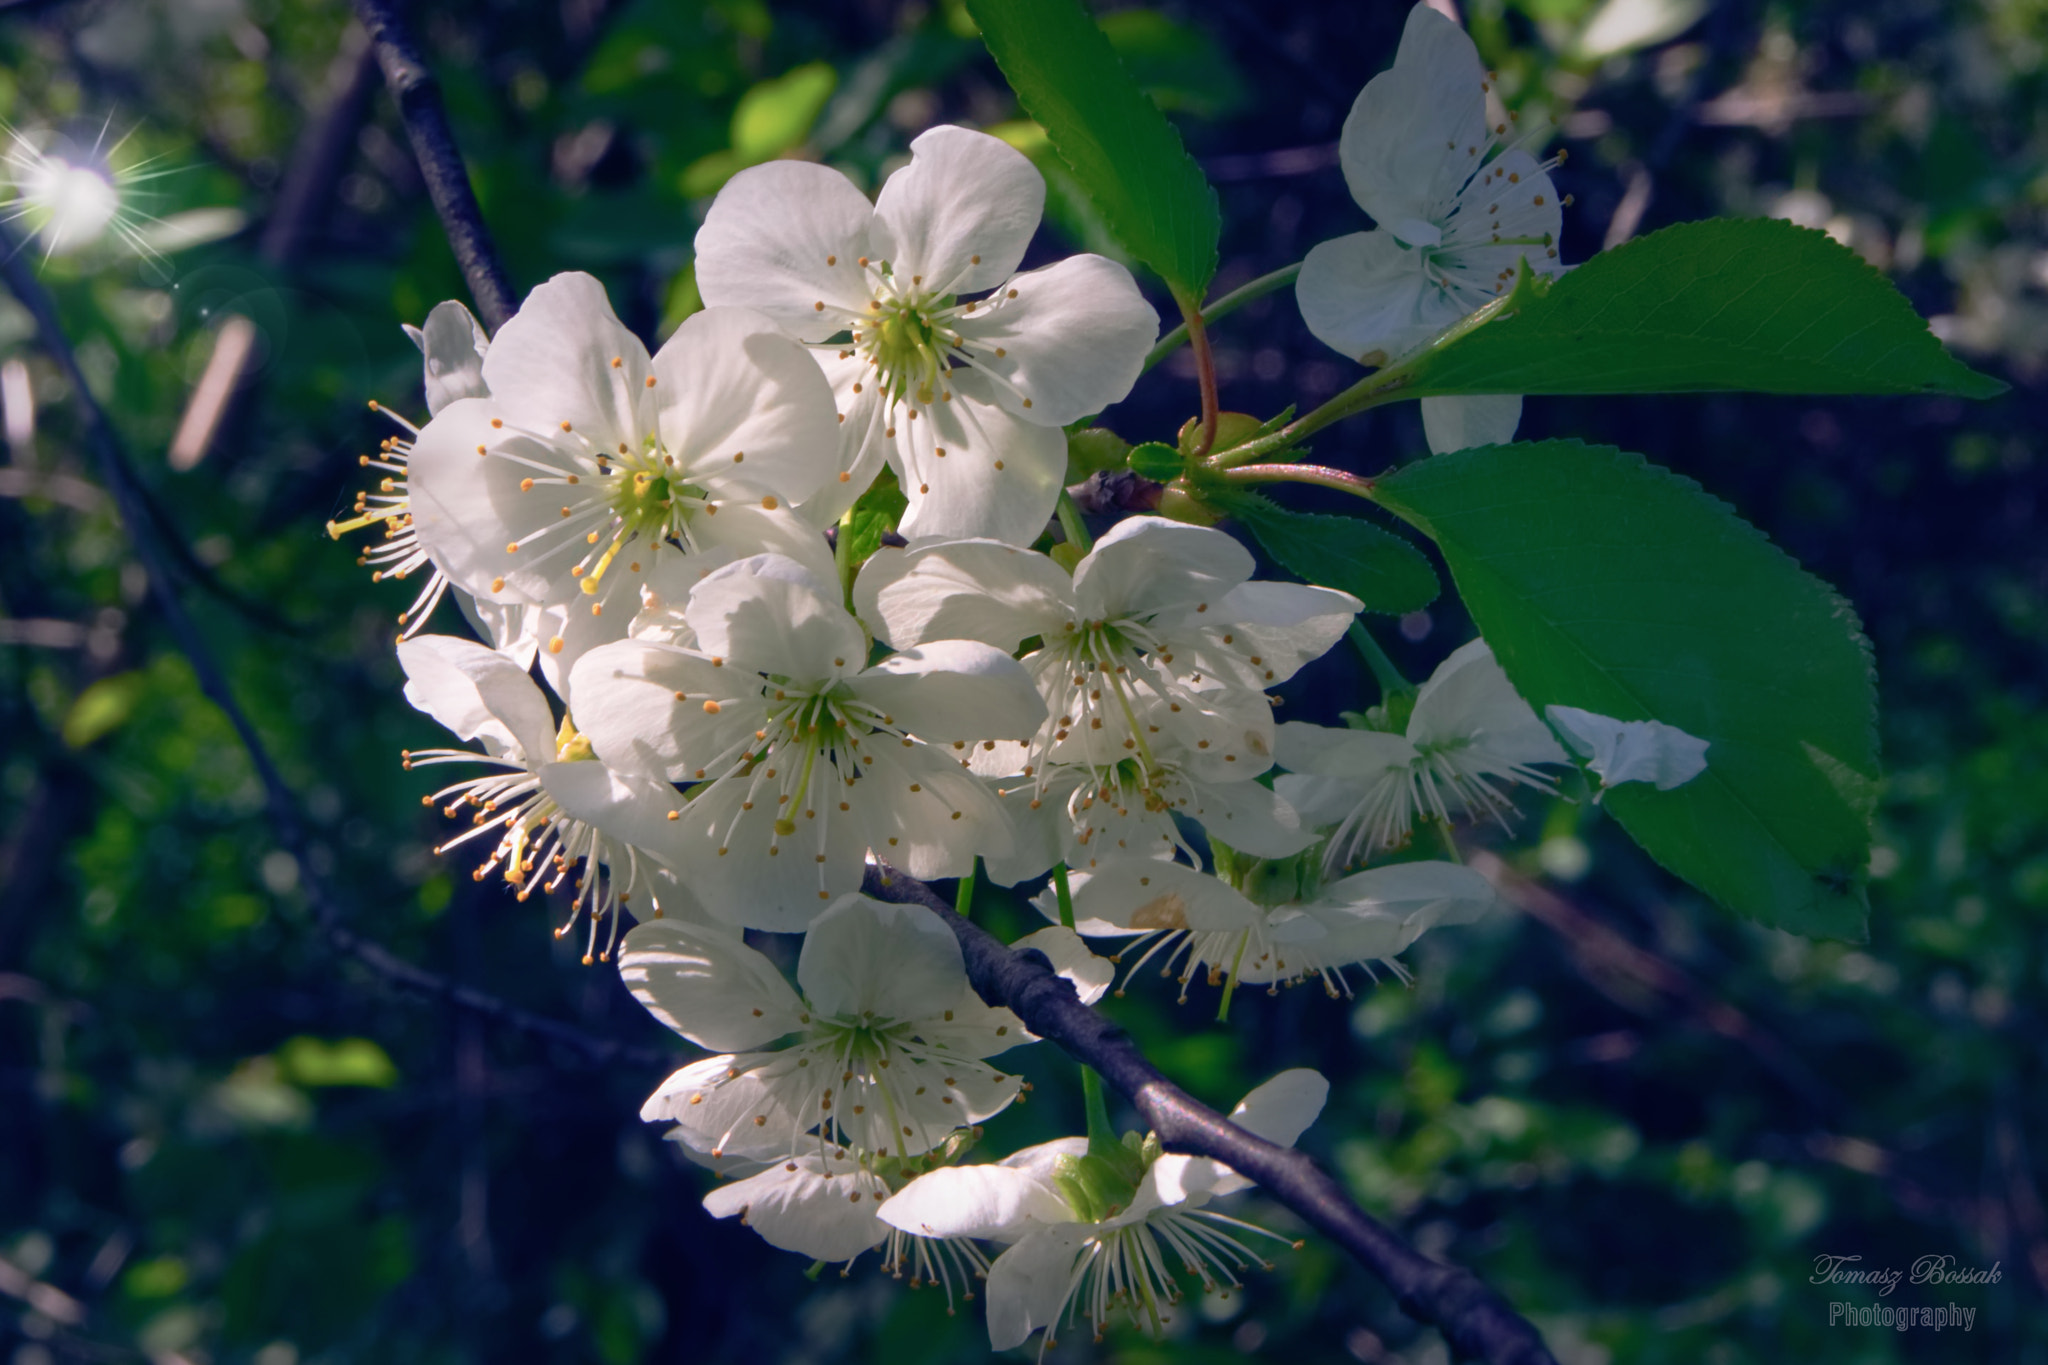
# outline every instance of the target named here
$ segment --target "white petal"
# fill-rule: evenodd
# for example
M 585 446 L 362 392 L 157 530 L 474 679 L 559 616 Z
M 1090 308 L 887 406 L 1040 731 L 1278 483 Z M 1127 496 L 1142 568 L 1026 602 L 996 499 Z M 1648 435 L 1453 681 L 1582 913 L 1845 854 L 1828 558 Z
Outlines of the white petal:
M 890 459 L 910 504 L 897 529 L 909 540 L 987 537 L 1026 546 L 1044 532 L 1057 500 L 1067 463 L 1066 437 L 1060 429 L 1023 421 L 989 401 L 990 395 L 971 370 L 956 372 L 953 401 L 930 404 L 914 422 L 900 406 L 889 420 L 896 424 Z
M 1036 1227 L 1073 1221 L 1074 1215 L 1049 1182 L 1036 1172 L 999 1165 L 973 1165 L 943 1168 L 918 1177 L 882 1205 L 879 1216 L 884 1223 L 915 1235 L 930 1237 L 970 1237 L 1014 1242 Z
M 636 639 L 608 644 L 583 657 L 571 675 L 581 700 L 577 725 L 604 762 L 628 771 L 683 781 L 695 779 L 697 769 L 733 749 L 761 724 L 764 714 L 755 677 L 712 665 L 707 658 L 669 646 Z
M 626 846 L 624 860 L 614 856 L 619 850 L 608 851 L 614 880 L 621 891 L 651 890 L 654 865 L 662 861 L 673 842 L 671 814 L 683 805 L 682 797 L 668 782 L 614 770 L 598 760 L 543 763 L 537 773 L 548 796 L 569 816 L 595 828 L 610 839 Z
M 864 822 L 828 807 L 819 810 L 817 819 L 800 821 L 795 834 L 783 835 L 777 828 L 778 807 L 771 801 L 755 802 L 753 811 L 743 809 L 750 797 L 746 780 L 730 780 L 699 789 L 680 813 L 670 860 L 688 875 L 690 888 L 710 913 L 727 924 L 773 932 L 802 932 L 836 899 L 860 886 L 869 839 Z
M 1418 693 L 1407 729 L 1408 738 L 1418 746 L 1468 742 L 1474 749 L 1466 756 L 1483 760 L 1487 771 L 1505 774 L 1506 769 L 1538 763 L 1564 763 L 1570 761 L 1549 730 L 1514 689 L 1483 639 L 1476 639 L 1459 648 L 1439 666 Z
M 527 608 L 529 625 L 535 632 L 536 657 L 546 682 L 573 712 L 574 700 L 569 678 L 575 664 L 589 651 L 625 637 L 639 601 L 639 584 L 630 574 L 614 572 L 605 576 L 596 595 L 578 595 L 567 601 Z M 686 557 L 664 547 L 655 549 L 655 562 L 679 560 Z M 592 606 L 603 608 L 594 614 Z
M 1010 945 L 1016 951 L 1032 950 L 1044 953 L 1058 976 L 1072 983 L 1082 1004 L 1093 1005 L 1106 993 L 1114 981 L 1115 967 L 1108 959 L 1094 954 L 1076 932 L 1059 925 L 1053 925 L 1030 934 Z
M 1211 932 L 1241 931 L 1262 920 L 1261 912 L 1237 891 L 1216 877 L 1186 865 L 1136 858 L 1105 861 L 1094 873 L 1071 878 L 1076 930 L 1085 935 L 1111 935 L 1177 929 Z
M 1309 1068 L 1297 1068 L 1281 1072 L 1248 1093 L 1229 1115 L 1232 1122 L 1252 1133 L 1280 1146 L 1291 1147 L 1320 1114 L 1328 1096 L 1329 1082 L 1318 1072 Z
M 1249 579 L 1256 565 L 1250 553 L 1227 533 L 1147 515 L 1123 520 L 1104 535 L 1074 571 L 1074 589 L 1083 614 L 1092 619 L 1115 619 L 1220 601 L 1227 592 Z
M 433 307 L 421 329 L 405 328 L 423 354 L 425 398 L 430 415 L 438 414 L 449 403 L 462 398 L 486 396 L 489 391 L 482 374 L 482 362 L 490 339 L 463 304 L 449 299 Z
M 1144 299 L 1127 269 L 1101 256 L 1081 255 L 1013 277 L 989 306 L 967 314 L 956 323 L 976 368 L 1002 380 L 993 386 L 997 403 L 1014 414 L 1039 425 L 1062 425 L 1102 410 L 1126 396 L 1142 371 L 1144 359 L 1159 335 L 1158 313 Z
M 1207 832 L 1233 848 L 1262 858 L 1281 858 L 1300 851 L 1317 841 L 1317 835 L 1307 827 L 1295 809 L 1281 795 L 1253 780 L 1200 784 L 1194 801 L 1182 812 L 1201 822 Z
M 1660 790 L 1669 790 L 1688 782 L 1705 770 L 1709 742 L 1695 737 L 1678 728 L 1655 720 L 1626 722 L 1573 707 L 1554 705 L 1545 708 L 1550 721 L 1565 735 L 1581 758 L 1590 755 L 1588 765 L 1608 787 L 1631 781 L 1650 781 Z
M 1027 638 L 1058 630 L 1074 616 L 1072 580 L 1050 558 L 1002 541 L 975 539 L 921 542 L 908 548 L 882 548 L 865 563 L 853 589 L 857 612 L 885 643 L 901 650 L 929 640 L 973 640 L 1012 652 Z
M 694 588 L 683 613 L 707 656 L 728 659 L 745 669 L 805 682 L 855 674 L 866 661 L 867 643 L 859 624 L 840 605 L 838 592 L 804 566 L 785 556 L 763 553 L 713 571 Z
M 1229 1193 L 1248 1187 L 1252 1183 L 1214 1159 L 1168 1153 L 1156 1159 L 1147 1170 L 1129 1207 L 1120 1215 L 1108 1221 L 1110 1227 L 1141 1221 L 1156 1210 L 1184 1205 L 1199 1206 L 1215 1195 Z
M 720 1055 L 694 1063 L 671 1075 L 640 1110 L 643 1121 L 675 1120 L 681 1132 L 668 1135 L 715 1158 L 744 1157 L 767 1160 L 784 1155 L 797 1137 L 815 1125 L 815 1117 L 807 1121 L 792 1113 L 784 1102 L 782 1090 L 751 1069 L 773 1054 L 752 1053 L 736 1056 Z
M 1086 1225 L 1064 1224 L 1033 1232 L 995 1258 L 986 1281 L 987 1315 L 991 1347 L 1002 1351 L 1022 1344 L 1036 1329 L 1058 1330 L 1057 1319 L 1074 1287 L 1076 1255 L 1089 1235 Z
M 732 496 L 692 517 L 688 528 L 694 563 L 708 570 L 765 552 L 795 560 L 820 584 L 831 584 L 837 580 L 830 547 L 817 527 L 791 509 L 786 500 L 754 490 L 742 493 L 735 487 L 727 490 Z
M 877 1200 L 887 1198 L 887 1186 L 878 1177 L 849 1164 L 835 1163 L 840 1169 L 828 1172 L 816 1156 L 807 1154 L 773 1165 L 760 1174 L 715 1189 L 702 1200 L 706 1211 L 719 1219 L 744 1214 L 746 1224 L 772 1246 L 825 1262 L 847 1262 L 886 1239 L 889 1229 L 876 1219 Z
M 1274 790 L 1277 796 L 1288 803 L 1304 826 L 1325 828 L 1340 824 L 1356 809 L 1363 797 L 1365 786 L 1358 780 L 1303 774 L 1283 774 L 1274 780 Z
M 1394 66 L 1366 84 L 1347 118 L 1340 139 L 1339 160 L 1354 198 L 1381 225 L 1404 219 L 1435 220 L 1478 166 L 1490 143 L 1486 126 L 1485 75 L 1473 43 L 1457 24 L 1423 4 L 1411 9 Z
M 398 644 L 398 656 L 408 680 L 404 690 L 408 702 L 464 739 L 486 738 L 534 765 L 554 758 L 555 721 L 545 698 L 526 672 L 505 656 L 477 643 L 452 637 L 421 635 Z
M 1326 967 L 1385 958 L 1402 951 L 1433 926 L 1472 923 L 1490 910 L 1498 898 L 1490 882 L 1472 869 L 1447 862 L 1414 862 L 1373 869 L 1327 884 L 1311 907 L 1329 936 L 1308 946 L 1303 955 Z
M 1025 156 L 995 137 L 953 126 L 936 126 L 911 142 L 912 161 L 889 177 L 877 199 L 871 243 L 876 254 L 889 262 L 894 278 L 905 283 L 921 275 L 924 289 L 943 294 L 966 294 L 991 288 L 1013 273 L 1038 225 L 1045 198 L 1045 180 Z
M 658 1020 L 698 1045 L 715 1052 L 740 1051 L 758 1047 L 799 1028 L 803 1004 L 775 966 L 733 932 L 663 919 L 641 924 L 626 935 L 619 956 L 619 974 L 629 990 Z
M 822 341 L 845 327 L 843 309 L 863 308 L 868 297 L 865 274 L 857 261 L 869 252 L 868 234 L 874 208 L 844 174 L 817 164 L 778 159 L 737 173 L 718 193 L 695 240 L 697 283 L 706 305 L 755 307 L 804 340 Z
M 711 308 L 687 318 L 653 359 L 654 396 L 661 444 L 685 480 L 720 497 L 732 481 L 763 489 L 794 505 L 837 477 L 838 421 L 831 386 L 809 352 L 758 311 L 736 308 Z
M 811 352 L 831 388 L 837 410 L 836 459 L 833 473 L 817 491 L 799 502 L 798 512 L 819 530 L 835 525 L 875 481 L 895 444 L 883 436 L 883 406 L 879 392 L 868 381 L 872 372 L 866 360 L 856 353 L 816 351 Z
M 1309 331 L 1326 345 L 1362 363 L 1382 365 L 1414 348 L 1464 316 L 1470 310 L 1427 278 L 1422 250 L 1403 247 L 1390 232 L 1384 229 L 1338 237 L 1314 246 L 1305 258 L 1296 281 L 1296 300 Z
M 1236 668 L 1250 687 L 1258 691 L 1290 678 L 1305 664 L 1323 655 L 1342 635 L 1364 604 L 1349 594 L 1333 589 L 1275 581 L 1254 581 L 1239 585 L 1212 606 L 1208 614 L 1233 627 Z M 1229 666 L 1219 659 L 1210 666 L 1220 670 Z M 1255 666 L 1248 662 L 1255 655 L 1261 661 Z
M 1523 403 L 1520 395 L 1481 395 L 1465 397 L 1424 397 L 1420 404 L 1426 439 L 1432 452 L 1439 454 L 1488 445 L 1504 444 L 1512 441 L 1519 424 Z
M 493 400 L 511 423 L 537 429 L 555 429 L 565 422 L 600 451 L 611 451 L 621 441 L 636 443 L 648 428 L 644 413 L 651 411 L 645 383 L 651 369 L 644 345 L 616 318 L 601 283 L 587 274 L 566 271 L 536 288 L 495 336 L 483 360 L 482 375 Z
M 924 880 L 967 875 L 977 854 L 998 859 L 1010 853 L 1012 838 L 1006 812 L 985 784 L 943 751 L 924 746 L 898 749 L 884 742 L 876 748 L 855 792 L 856 808 L 864 814 L 875 854 L 912 876 Z
M 849 1018 L 871 1013 L 876 1019 L 911 1020 L 937 1013 L 968 990 L 958 939 L 931 911 L 918 906 L 883 903 L 858 894 L 843 897 L 813 923 L 799 958 L 798 981 L 812 1007 L 823 1016 Z
M 987 739 L 1027 740 L 1046 719 L 1046 708 L 1029 674 L 1006 651 L 971 640 L 939 640 L 892 655 L 851 681 L 853 694 L 891 717 L 898 728 L 930 742 L 975 742 Z
M 552 571 L 534 561 L 541 550 L 530 547 L 523 558 L 505 547 L 539 525 L 544 506 L 521 493 L 521 479 L 537 472 L 522 460 L 570 474 L 575 468 L 566 454 L 533 437 L 493 429 L 491 421 L 498 409 L 490 398 L 453 401 L 420 431 L 408 462 L 409 503 L 419 544 L 457 585 L 483 601 L 540 603 L 560 595 L 556 578 L 567 578 L 567 562 Z M 478 456 L 479 446 L 508 455 L 488 458 Z
M 1294 772 L 1365 782 L 1376 780 L 1391 768 L 1408 766 L 1418 755 L 1414 744 L 1406 737 L 1383 732 L 1320 726 L 1304 722 L 1288 722 L 1276 728 L 1275 763 Z

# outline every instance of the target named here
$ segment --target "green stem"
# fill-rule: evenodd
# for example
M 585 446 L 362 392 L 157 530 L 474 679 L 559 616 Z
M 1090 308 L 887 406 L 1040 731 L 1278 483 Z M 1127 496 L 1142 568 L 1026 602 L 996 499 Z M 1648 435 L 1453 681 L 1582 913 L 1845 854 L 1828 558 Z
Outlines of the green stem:
M 1052 872 L 1060 923 L 1065 927 L 1071 930 L 1075 928 L 1075 920 L 1067 866 L 1062 862 L 1055 865 Z
M 1370 632 L 1362 623 L 1354 619 L 1348 627 L 1348 636 L 1370 667 L 1385 696 L 1389 697 L 1396 693 L 1416 691 L 1415 685 L 1408 681 Z
M 851 592 L 856 570 L 852 557 L 853 508 L 849 508 L 839 520 L 834 543 L 834 561 L 836 570 L 849 606 L 852 600 Z
M 1462 865 L 1464 861 L 1449 821 L 1433 820 L 1439 831 L 1442 842 L 1451 860 Z
M 1201 310 L 1205 322 L 1213 322 L 1250 302 L 1291 284 L 1299 274 L 1302 265 L 1296 263 L 1257 278 L 1211 302 Z M 1190 339 L 1188 326 L 1182 324 L 1167 332 L 1147 355 L 1143 365 L 1144 371 L 1154 367 Z
M 1115 1144 L 1121 1139 L 1110 1123 L 1100 1077 L 1093 1069 L 1084 1064 L 1080 1066 L 1088 1135 L 1092 1143 L 1099 1141 Z
M 1205 459 L 1214 445 L 1220 417 L 1220 406 L 1213 353 L 1209 342 L 1205 321 L 1199 308 L 1183 305 L 1184 316 L 1196 365 L 1201 414 L 1201 431 L 1189 455 L 1194 462 Z
M 1220 476 L 1222 482 L 1234 484 L 1253 484 L 1275 482 L 1298 482 L 1323 487 L 1369 499 L 1374 497 L 1374 481 L 1345 471 L 1325 466 L 1281 463 L 1246 465 L 1224 471 Z
M 1080 510 L 1067 490 L 1062 489 L 1056 507 L 1058 519 L 1068 542 L 1084 555 L 1093 549 L 1093 540 L 1087 529 Z
M 968 873 L 959 879 L 956 895 L 955 911 L 964 918 L 970 917 L 973 900 L 976 889 L 980 861 L 977 857 Z

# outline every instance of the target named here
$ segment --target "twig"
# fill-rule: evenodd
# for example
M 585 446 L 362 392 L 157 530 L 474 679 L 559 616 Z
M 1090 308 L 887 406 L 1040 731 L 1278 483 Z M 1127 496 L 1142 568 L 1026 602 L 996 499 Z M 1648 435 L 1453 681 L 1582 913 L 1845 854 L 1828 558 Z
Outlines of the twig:
M 302 887 L 317 926 L 335 945 L 393 984 L 474 1012 L 510 1028 L 568 1047 L 593 1061 L 629 1060 L 642 1065 L 665 1065 L 668 1054 L 590 1035 L 575 1026 L 531 1013 L 491 995 L 416 966 L 345 926 L 333 894 L 317 874 L 296 802 L 257 731 L 234 698 L 223 673 L 174 588 L 153 523 L 145 509 L 138 480 L 114 427 L 92 394 L 58 318 L 53 301 L 6 228 L 0 226 L 0 277 L 35 321 L 41 342 L 76 394 L 86 439 L 147 577 L 150 594 L 173 641 L 189 661 L 203 693 L 220 709 L 241 741 L 264 790 L 270 822 L 282 845 L 298 864 Z
M 953 913 L 946 902 L 916 880 L 871 868 L 863 890 L 879 899 L 924 905 L 938 912 L 960 941 L 970 982 L 985 1001 L 1012 1009 L 1032 1033 L 1055 1042 L 1079 1063 L 1093 1069 L 1128 1098 L 1169 1149 L 1217 1159 L 1264 1188 L 1273 1197 L 1332 1240 L 1388 1285 L 1405 1313 L 1442 1331 L 1455 1359 L 1471 1358 L 1495 1365 L 1556 1365 L 1536 1328 L 1469 1271 L 1430 1260 L 1356 1205 L 1338 1182 L 1304 1153 L 1257 1138 L 1178 1088 L 1147 1060 L 1128 1034 L 1079 1001 L 1070 983 L 1057 976 L 1041 955 L 1014 952 L 987 931 Z
M 494 332 L 517 311 L 517 299 L 484 222 L 442 102 L 438 83 L 423 61 L 390 0 L 353 0 L 354 10 L 367 31 L 407 132 L 431 199 L 469 287 L 479 317 L 487 329 Z

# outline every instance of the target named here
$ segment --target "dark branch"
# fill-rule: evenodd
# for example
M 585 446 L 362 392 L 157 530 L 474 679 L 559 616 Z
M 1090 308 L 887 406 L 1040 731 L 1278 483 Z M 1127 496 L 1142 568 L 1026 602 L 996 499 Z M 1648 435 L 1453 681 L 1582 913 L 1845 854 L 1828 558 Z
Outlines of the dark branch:
M 883 875 L 871 868 L 864 891 L 886 901 L 921 904 L 937 912 L 959 938 L 971 984 L 986 1002 L 1012 1009 L 1032 1032 L 1055 1043 L 1123 1093 L 1169 1149 L 1220 1160 L 1251 1180 L 1342 1248 L 1390 1287 L 1403 1312 L 1442 1331 L 1456 1359 L 1474 1359 L 1494 1365 L 1556 1365 L 1536 1328 L 1471 1272 L 1430 1260 L 1356 1205 L 1338 1182 L 1304 1153 L 1257 1138 L 1178 1088 L 1148 1060 L 1125 1031 L 1079 1001 L 1071 984 L 1056 975 L 1041 955 L 1014 952 L 987 931 L 954 913 L 951 906 L 921 883 L 893 872 Z
M 424 62 L 399 17 L 393 0 L 353 0 L 354 10 L 370 36 L 377 59 L 394 98 L 433 203 L 470 290 L 483 326 L 493 333 L 516 312 L 517 298 L 485 225 L 444 107 L 437 81 Z
M 665 1053 L 591 1035 L 575 1026 L 534 1014 L 488 994 L 413 965 L 342 924 L 340 905 L 318 874 L 295 800 L 256 729 L 237 703 L 219 665 L 177 593 L 153 519 L 148 515 L 140 483 L 116 430 L 92 394 L 58 318 L 55 305 L 10 232 L 0 226 L 0 278 L 34 319 L 44 349 L 63 373 L 77 399 L 86 440 L 146 573 L 151 597 L 170 636 L 191 665 L 203 693 L 221 710 L 242 742 L 264 791 L 270 822 L 283 848 L 297 861 L 303 891 L 318 927 L 334 944 L 392 984 L 479 1014 L 516 1030 L 574 1050 L 595 1062 L 623 1060 L 656 1067 L 672 1060 Z

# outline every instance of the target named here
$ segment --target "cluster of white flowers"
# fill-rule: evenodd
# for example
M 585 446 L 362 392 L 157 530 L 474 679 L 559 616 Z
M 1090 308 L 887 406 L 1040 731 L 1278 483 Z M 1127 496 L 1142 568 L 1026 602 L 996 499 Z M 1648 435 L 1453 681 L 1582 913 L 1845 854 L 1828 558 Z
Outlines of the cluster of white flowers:
M 1121 400 L 1139 375 L 1159 322 L 1123 266 L 1087 254 L 1017 274 L 1046 192 L 1030 162 L 996 138 L 949 126 L 924 133 L 873 204 L 839 171 L 785 160 L 742 172 L 718 196 L 697 239 L 697 277 L 707 304 L 651 356 L 586 274 L 550 279 L 492 339 L 451 302 L 419 328 L 430 417 L 364 460 L 385 477 L 333 531 L 385 528 L 364 560 L 389 577 L 425 576 L 397 648 L 410 702 L 482 749 L 412 750 L 406 765 L 476 763 L 487 769 L 425 798 L 471 823 L 444 847 L 472 843 L 521 896 L 567 887 L 589 960 L 613 957 L 635 998 L 707 1056 L 670 1076 L 642 1110 L 695 1160 L 732 1179 L 704 1201 L 782 1248 L 837 1263 L 879 1247 L 886 1267 L 970 1297 L 985 1278 L 994 1346 L 1123 1309 L 1155 1326 L 1180 1293 L 1174 1262 L 1209 1288 L 1235 1285 L 1258 1230 L 1205 1206 L 1247 1182 L 1223 1166 L 1095 1132 L 980 1165 L 962 1160 L 1025 1087 L 988 1060 L 1033 1040 L 1017 1018 L 973 994 L 955 935 L 938 914 L 861 895 L 870 872 L 1031 884 L 1052 926 L 1027 939 L 1092 1003 L 1127 954 L 1188 986 L 1320 984 L 1337 996 L 1436 926 L 1474 920 L 1494 899 L 1478 873 L 1406 852 L 1417 821 L 1504 814 L 1511 784 L 1556 790 L 1540 769 L 1587 755 L 1597 777 L 1673 784 L 1700 770 L 1702 746 L 1679 733 L 1559 707 L 1541 721 L 1478 640 L 1361 729 L 1275 723 L 1271 691 L 1342 639 L 1362 604 L 1340 590 L 1256 579 L 1254 557 L 1224 530 L 1140 515 L 1057 557 L 1041 550 L 1067 468 L 1065 424 Z M 1557 206 L 1542 168 L 1487 129 L 1476 56 L 1456 27 L 1418 8 L 1394 69 L 1369 86 L 1345 131 L 1345 170 L 1381 229 L 1317 249 L 1301 275 L 1310 326 L 1348 351 L 1396 354 L 1468 309 L 1521 259 L 1552 269 Z M 1315 1072 L 1287 1071 L 1252 1092 L 1236 1115 L 1253 1132 L 1290 1145 L 1320 1111 L 1327 1088 Z M 907 503 L 889 544 L 860 559 L 852 542 L 885 465 Z M 804 935 L 792 984 L 747 931 Z M 487 643 L 417 632 L 446 597 Z M 1117 941 L 1113 958 L 1096 957 L 1081 936 Z

